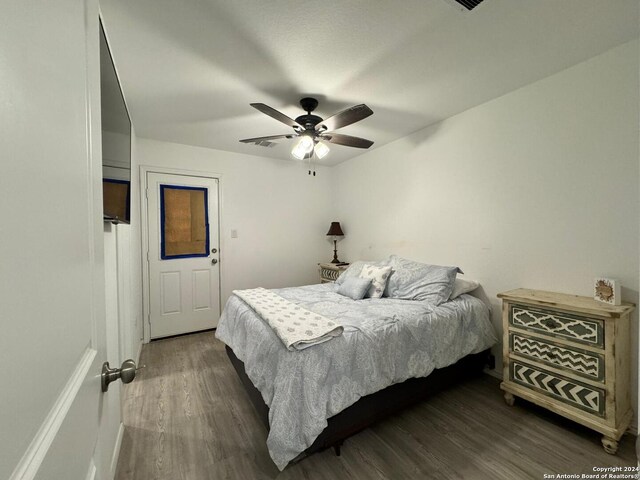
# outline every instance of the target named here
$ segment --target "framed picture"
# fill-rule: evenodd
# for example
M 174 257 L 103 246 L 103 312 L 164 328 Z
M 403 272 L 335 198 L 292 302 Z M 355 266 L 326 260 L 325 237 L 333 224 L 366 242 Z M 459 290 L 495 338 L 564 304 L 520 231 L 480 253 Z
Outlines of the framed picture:
M 621 300 L 620 285 L 619 280 L 600 277 L 595 279 L 594 284 L 594 299 L 612 305 L 621 305 Z

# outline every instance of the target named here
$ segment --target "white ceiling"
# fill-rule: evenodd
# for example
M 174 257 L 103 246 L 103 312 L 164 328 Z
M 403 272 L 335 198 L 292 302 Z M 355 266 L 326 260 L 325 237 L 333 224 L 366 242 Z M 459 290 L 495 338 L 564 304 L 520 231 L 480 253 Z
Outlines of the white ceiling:
M 338 132 L 372 139 L 377 147 L 587 59 L 639 36 L 638 0 L 487 0 L 470 13 L 450 0 L 182 0 L 100 0 L 105 26 L 137 136 L 274 158 L 290 159 L 291 139 L 271 148 L 238 143 L 241 138 L 291 133 L 290 128 L 248 106 L 253 102 L 266 103 L 293 118 L 303 113 L 297 102 L 309 94 L 321 100 L 315 113 L 325 118 L 354 104 L 366 103 L 375 114 Z M 331 154 L 320 163 L 335 164 L 364 152 L 360 149 L 332 145 Z

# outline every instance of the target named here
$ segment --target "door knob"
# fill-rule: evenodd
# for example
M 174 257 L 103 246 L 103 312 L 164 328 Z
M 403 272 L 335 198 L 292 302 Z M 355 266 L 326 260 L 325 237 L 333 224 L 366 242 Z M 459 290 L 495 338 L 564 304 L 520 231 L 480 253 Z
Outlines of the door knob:
M 211 253 L 215 254 L 218 251 L 217 248 L 212 248 Z
M 101 381 L 102 392 L 107 392 L 110 383 L 120 378 L 123 383 L 127 384 L 133 381 L 136 375 L 138 369 L 133 359 L 128 359 L 123 362 L 120 368 L 112 368 L 109 366 L 109 362 L 104 362 L 103 366 L 102 366 Z M 140 367 L 140 368 L 144 368 L 144 366 Z
M 214 258 L 215 259 L 212 259 L 211 263 L 214 265 L 218 263 L 218 260 Z

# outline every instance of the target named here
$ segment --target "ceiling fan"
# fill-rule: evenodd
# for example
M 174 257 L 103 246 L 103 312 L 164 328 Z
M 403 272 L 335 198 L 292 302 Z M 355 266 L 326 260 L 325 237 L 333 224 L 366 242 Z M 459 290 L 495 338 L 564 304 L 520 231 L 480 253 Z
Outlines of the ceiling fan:
M 269 146 L 272 140 L 298 138 L 299 140 L 294 146 L 291 153 L 298 160 L 310 159 L 315 154 L 319 160 L 329 153 L 329 147 L 323 141 L 334 144 L 365 149 L 370 147 L 374 143 L 369 140 L 353 136 L 335 133 L 332 131 L 360 121 L 373 114 L 372 110 L 364 104 L 357 105 L 344 110 L 324 120 L 320 117 L 312 114 L 318 105 L 318 100 L 310 97 L 300 99 L 300 106 L 308 113 L 299 116 L 294 120 L 264 103 L 251 103 L 250 105 L 265 114 L 293 128 L 294 133 L 244 139 L 239 141 L 244 143 Z

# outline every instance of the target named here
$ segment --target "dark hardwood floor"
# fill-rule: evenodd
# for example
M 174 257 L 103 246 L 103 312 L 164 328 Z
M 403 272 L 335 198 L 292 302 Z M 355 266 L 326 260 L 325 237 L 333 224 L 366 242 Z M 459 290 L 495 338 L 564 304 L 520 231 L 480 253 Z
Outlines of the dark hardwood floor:
M 627 435 L 622 439 L 618 456 L 607 455 L 601 447 L 599 434 L 521 400 L 512 408 L 504 403 L 498 380 L 486 375 L 440 393 L 426 401 L 349 438 L 345 443 L 339 458 L 330 449 L 313 455 L 279 472 L 270 459 L 266 445 L 267 432 L 254 410 L 224 351 L 224 345 L 215 339 L 212 331 L 154 342 L 144 346 L 141 361 L 147 368 L 139 372 L 139 378 L 123 388 L 125 429 L 116 480 L 293 479 L 481 479 L 495 480 L 543 479 L 545 474 L 591 474 L 595 467 L 636 465 L 634 437 Z

